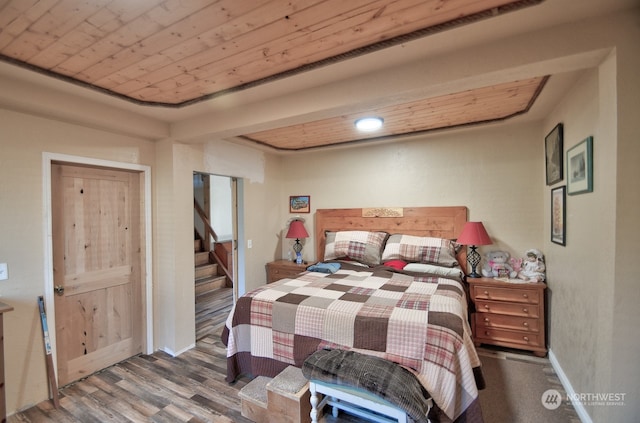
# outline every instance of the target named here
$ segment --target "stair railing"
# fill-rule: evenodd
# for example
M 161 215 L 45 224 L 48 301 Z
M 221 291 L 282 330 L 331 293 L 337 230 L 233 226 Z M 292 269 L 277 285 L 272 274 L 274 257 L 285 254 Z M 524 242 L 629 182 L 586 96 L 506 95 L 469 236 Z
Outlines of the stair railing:
M 233 282 L 233 279 L 228 269 L 223 263 L 221 259 L 211 250 L 211 239 L 214 243 L 218 241 L 218 237 L 211 225 L 209 220 L 206 215 L 203 208 L 199 204 L 196 198 L 194 196 L 194 208 L 196 212 L 202 221 L 204 226 L 204 233 L 203 239 L 205 251 L 209 251 L 209 256 L 212 257 L 229 281 Z
M 203 208 L 199 204 L 196 198 L 194 196 L 194 208 L 204 225 L 204 232 L 203 240 L 206 244 L 205 247 L 206 251 L 210 251 L 211 247 L 211 240 L 212 238 L 214 243 L 218 241 L 218 237 L 213 229 Z

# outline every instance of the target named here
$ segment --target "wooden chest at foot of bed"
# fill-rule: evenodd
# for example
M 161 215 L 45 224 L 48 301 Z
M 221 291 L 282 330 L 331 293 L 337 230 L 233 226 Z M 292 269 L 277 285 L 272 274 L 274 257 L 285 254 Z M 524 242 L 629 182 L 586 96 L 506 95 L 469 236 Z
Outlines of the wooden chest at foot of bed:
M 257 423 L 295 423 L 308 422 L 310 418 L 311 405 L 307 379 L 303 375 L 299 368 L 289 366 L 274 378 L 258 377 L 245 386 L 239 393 L 242 401 L 242 415 L 247 418 Z

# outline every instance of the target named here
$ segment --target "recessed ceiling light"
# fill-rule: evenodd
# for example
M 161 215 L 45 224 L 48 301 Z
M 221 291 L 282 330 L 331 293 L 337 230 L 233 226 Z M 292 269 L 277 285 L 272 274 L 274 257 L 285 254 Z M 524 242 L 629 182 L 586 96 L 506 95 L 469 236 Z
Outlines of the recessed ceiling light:
M 381 117 L 365 117 L 355 121 L 355 125 L 358 130 L 366 132 L 370 132 L 375 131 L 381 128 L 384 121 Z

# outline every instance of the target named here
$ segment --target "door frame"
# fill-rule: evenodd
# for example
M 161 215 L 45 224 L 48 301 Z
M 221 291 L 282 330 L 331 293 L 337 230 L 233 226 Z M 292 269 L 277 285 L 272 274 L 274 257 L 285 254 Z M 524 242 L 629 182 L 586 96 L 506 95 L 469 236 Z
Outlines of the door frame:
M 143 179 L 141 194 L 143 205 L 141 210 L 143 217 L 145 252 L 145 261 L 143 265 L 144 279 L 144 300 L 146 311 L 144 328 L 145 350 L 146 354 L 151 354 L 153 350 L 153 310 L 152 257 L 151 184 L 151 167 L 146 165 L 128 163 L 48 152 L 43 152 L 42 168 L 43 172 L 43 197 L 44 257 L 44 289 L 47 312 L 48 328 L 55 328 L 55 312 L 53 266 L 53 229 L 52 220 L 51 169 L 52 162 L 61 162 L 73 165 L 86 165 L 133 171 L 139 171 Z M 55 372 L 57 376 L 56 332 L 49 330 Z
M 241 191 L 243 190 L 242 178 L 223 174 L 204 171 L 194 170 L 193 174 L 207 175 L 224 178 L 228 178 L 231 185 L 231 193 L 232 237 L 232 244 L 233 264 L 232 262 L 233 284 L 232 288 L 233 294 L 233 301 L 234 305 L 240 293 L 244 293 L 244 250 L 239 248 L 242 243 L 238 242 L 240 233 L 245 234 L 241 224 L 245 221 L 241 217 L 240 209 L 243 205 L 243 196 Z M 242 269 L 242 284 L 240 281 L 240 269 Z M 202 206 L 210 210 L 211 204 L 207 207 L 204 203 Z M 242 290 L 239 291 L 240 283 L 242 286 Z M 242 266 L 240 266 L 239 262 L 242 262 Z M 242 260 L 240 257 L 242 254 Z

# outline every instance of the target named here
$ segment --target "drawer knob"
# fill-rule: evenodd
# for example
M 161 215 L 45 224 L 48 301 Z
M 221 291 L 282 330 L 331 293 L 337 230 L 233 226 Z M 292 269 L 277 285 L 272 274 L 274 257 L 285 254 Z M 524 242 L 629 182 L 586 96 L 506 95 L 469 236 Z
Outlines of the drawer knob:
M 489 322 L 491 320 L 489 318 L 485 317 L 484 320 L 485 322 Z
M 485 335 L 488 336 L 490 335 L 490 332 L 489 331 L 485 331 Z
M 488 307 L 490 306 L 485 304 L 484 307 L 485 309 L 489 310 L 490 307 Z
M 527 327 L 529 326 L 528 322 L 523 322 L 523 324 L 526 328 Z
M 528 313 L 528 308 L 523 308 L 523 312 L 526 313 Z
M 528 294 L 524 293 L 523 296 L 524 298 L 528 298 Z
M 484 293 L 484 295 L 488 296 L 489 295 L 488 291 L 485 290 Z
M 528 342 L 529 340 L 530 339 L 526 336 L 524 336 L 523 339 Z

